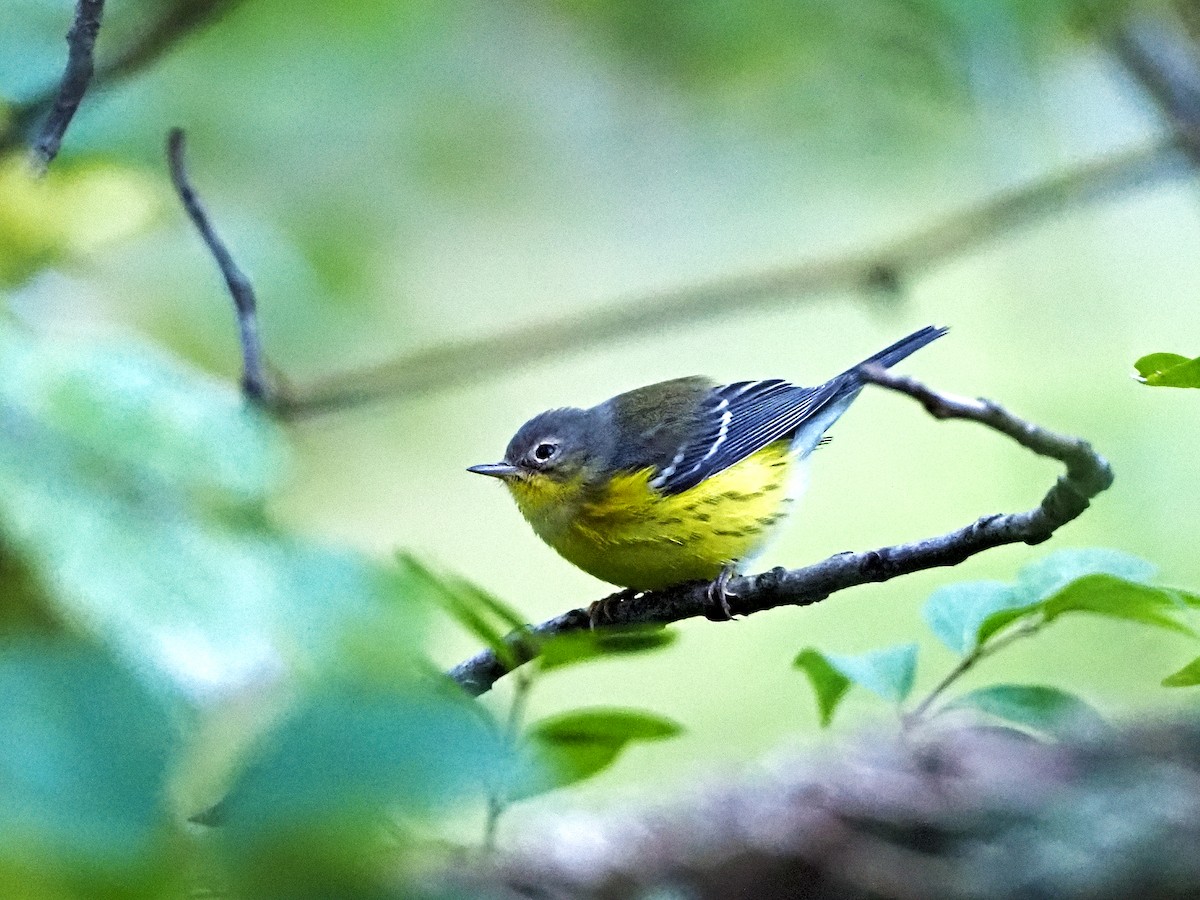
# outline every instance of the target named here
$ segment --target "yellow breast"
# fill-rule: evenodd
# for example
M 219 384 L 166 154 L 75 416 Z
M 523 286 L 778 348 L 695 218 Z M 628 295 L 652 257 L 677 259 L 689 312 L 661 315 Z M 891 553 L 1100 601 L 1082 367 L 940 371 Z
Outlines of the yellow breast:
M 789 510 L 789 471 L 793 463 L 788 441 L 779 441 L 679 494 L 662 496 L 649 485 L 654 470 L 618 475 L 600 495 L 586 493 L 580 485 L 513 483 L 509 484 L 519 507 L 538 535 L 572 564 L 611 584 L 643 590 L 658 589 L 685 581 L 714 579 L 725 566 L 747 560 L 757 552 Z

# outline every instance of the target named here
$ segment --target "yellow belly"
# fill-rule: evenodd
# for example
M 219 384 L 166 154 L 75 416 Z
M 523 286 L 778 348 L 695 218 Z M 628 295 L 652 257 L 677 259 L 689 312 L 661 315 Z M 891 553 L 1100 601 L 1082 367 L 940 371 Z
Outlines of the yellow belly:
M 793 462 L 787 441 L 777 442 L 682 493 L 662 497 L 649 486 L 652 470 L 618 476 L 603 494 L 573 508 L 569 516 L 551 514 L 551 510 L 527 508 L 518 495 L 518 503 L 538 534 L 568 561 L 599 579 L 615 585 L 643 590 L 659 589 L 688 580 L 713 580 L 725 566 L 747 560 L 763 546 L 775 526 L 786 516 L 790 502 L 788 495 L 789 470 Z

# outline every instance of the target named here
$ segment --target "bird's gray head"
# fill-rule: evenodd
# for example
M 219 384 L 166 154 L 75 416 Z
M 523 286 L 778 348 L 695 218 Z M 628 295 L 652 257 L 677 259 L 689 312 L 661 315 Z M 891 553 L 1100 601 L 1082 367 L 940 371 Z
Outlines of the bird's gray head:
M 596 409 L 560 408 L 541 413 L 524 424 L 512 438 L 501 463 L 470 467 L 469 471 L 506 479 L 528 480 L 540 475 L 561 483 L 581 476 L 588 477 L 601 470 L 609 449 L 609 438 L 604 427 L 603 417 Z

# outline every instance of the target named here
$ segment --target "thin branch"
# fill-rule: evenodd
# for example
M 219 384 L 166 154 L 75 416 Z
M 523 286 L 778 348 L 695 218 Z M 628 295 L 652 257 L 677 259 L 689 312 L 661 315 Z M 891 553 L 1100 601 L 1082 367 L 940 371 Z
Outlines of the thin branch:
M 175 128 L 168 133 L 167 154 L 173 184 L 188 215 L 199 232 L 220 269 L 234 303 L 239 327 L 239 334 L 243 358 L 242 391 L 254 402 L 266 405 L 270 403 L 269 387 L 265 371 L 257 318 L 255 293 L 251 284 L 216 233 L 200 200 L 189 181 L 185 165 L 185 136 L 181 129 Z
M 107 59 L 102 58 L 95 66 L 90 88 L 94 92 L 109 87 L 145 69 L 189 35 L 239 4 L 242 0 L 178 0 L 148 26 L 142 30 L 124 47 Z M 53 85 L 10 107 L 7 124 L 0 132 L 0 154 L 20 143 L 33 127 L 54 105 L 59 92 L 58 85 Z
M 1106 158 L 1000 193 L 932 225 L 867 250 L 631 298 L 579 315 L 419 351 L 392 362 L 329 378 L 280 399 L 280 412 L 286 418 L 301 418 L 392 397 L 422 394 L 510 372 L 561 354 L 618 339 L 797 302 L 801 298 L 899 285 L 1006 233 L 1048 217 L 1068 206 L 1079 206 L 1164 179 L 1191 174 L 1173 139 Z
M 32 147 L 32 159 L 35 170 L 43 174 L 59 152 L 65 133 L 87 90 L 94 71 L 93 53 L 104 10 L 104 0 L 77 0 L 73 22 L 67 34 L 68 58 L 62 79 L 49 113 Z
M 872 551 L 840 553 L 815 564 L 795 570 L 775 569 L 761 574 L 735 578 L 729 585 L 731 611 L 743 616 L 783 606 L 805 606 L 819 602 L 839 591 L 866 583 L 880 582 L 931 568 L 956 565 L 984 550 L 1013 543 L 1037 544 L 1049 539 L 1056 530 L 1081 515 L 1092 498 L 1112 485 L 1112 473 L 1107 461 L 1081 440 L 1051 432 L 1015 416 L 988 400 L 963 398 L 935 391 L 914 380 L 872 366 L 862 370 L 865 380 L 916 399 L 934 418 L 973 420 L 1004 435 L 1035 453 L 1061 462 L 1067 468 L 1037 507 L 1024 512 L 988 515 L 960 529 L 941 536 Z M 606 606 L 606 625 L 663 624 L 713 613 L 706 584 L 692 584 L 644 594 L 635 599 Z M 577 608 L 509 638 L 516 659 L 523 663 L 537 656 L 537 639 L 589 627 L 589 613 Z M 454 667 L 448 675 L 473 697 L 485 692 L 509 671 L 489 649 Z

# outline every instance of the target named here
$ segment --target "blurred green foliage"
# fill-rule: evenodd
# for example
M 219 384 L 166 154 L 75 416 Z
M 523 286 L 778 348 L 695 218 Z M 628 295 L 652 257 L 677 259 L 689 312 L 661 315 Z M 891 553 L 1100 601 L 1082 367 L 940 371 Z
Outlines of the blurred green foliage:
M 117 345 L 64 346 L 49 338 L 35 339 L 18 326 L 0 323 L 0 415 L 6 439 L 0 444 L 0 541 L 16 567 L 46 589 L 47 617 L 97 635 L 138 665 L 200 686 L 225 686 L 279 660 L 309 668 L 330 657 L 350 630 L 376 629 L 387 622 L 399 648 L 415 646 L 415 613 L 396 602 L 401 574 L 348 553 L 325 548 L 278 530 L 264 514 L 263 503 L 278 481 L 285 454 L 276 432 L 228 386 L 212 382 L 148 348 Z
M 168 803 L 198 698 L 288 676 L 294 697 L 280 724 L 248 731 L 231 792 L 222 804 L 224 865 L 231 878 L 260 886 L 273 847 L 305 841 L 360 866 L 363 834 L 388 814 L 412 818 L 495 781 L 485 773 L 506 757 L 485 710 L 427 674 L 419 658 L 421 588 L 405 573 L 291 534 L 272 523 L 262 504 L 278 483 L 284 455 L 278 432 L 228 386 L 217 384 L 157 352 L 134 344 L 59 346 L 6 322 L 0 326 L 0 545 L 4 623 L 0 675 L 5 694 L 0 779 L 6 798 L 0 871 L 5 884 L 32 883 L 38 896 L 156 896 L 183 877 L 180 812 Z M 218 786 L 190 785 L 201 794 Z
M 0 789 L 5 797 L 0 817 L 0 894 L 7 897 L 63 897 L 78 896 L 155 897 L 183 889 L 179 829 L 164 805 L 170 763 L 179 736 L 162 704 L 141 684 L 97 647 L 78 641 L 36 639 L 4 634 L 0 649 Z
M 1189 623 L 1200 609 L 1200 595 L 1150 584 L 1155 571 L 1150 563 L 1125 553 L 1099 548 L 1057 551 L 1023 567 L 1012 585 L 994 581 L 962 582 L 937 589 L 924 606 L 924 619 L 936 637 L 960 658 L 958 663 L 906 717 L 907 722 L 954 711 L 970 711 L 1045 735 L 1058 736 L 1096 728 L 1103 720 L 1087 703 L 1067 692 L 1051 686 L 998 684 L 968 692 L 935 706 L 935 701 L 980 661 L 1020 640 L 1029 639 L 1066 613 L 1086 613 L 1197 637 Z M 919 647 L 914 643 L 852 655 L 828 653 L 810 647 L 801 651 L 792 664 L 805 673 L 814 691 L 822 726 L 827 726 L 851 686 L 862 686 L 899 709 L 912 693 Z M 1197 683 L 1192 665 L 1164 679 L 1164 686 L 1188 686 Z

